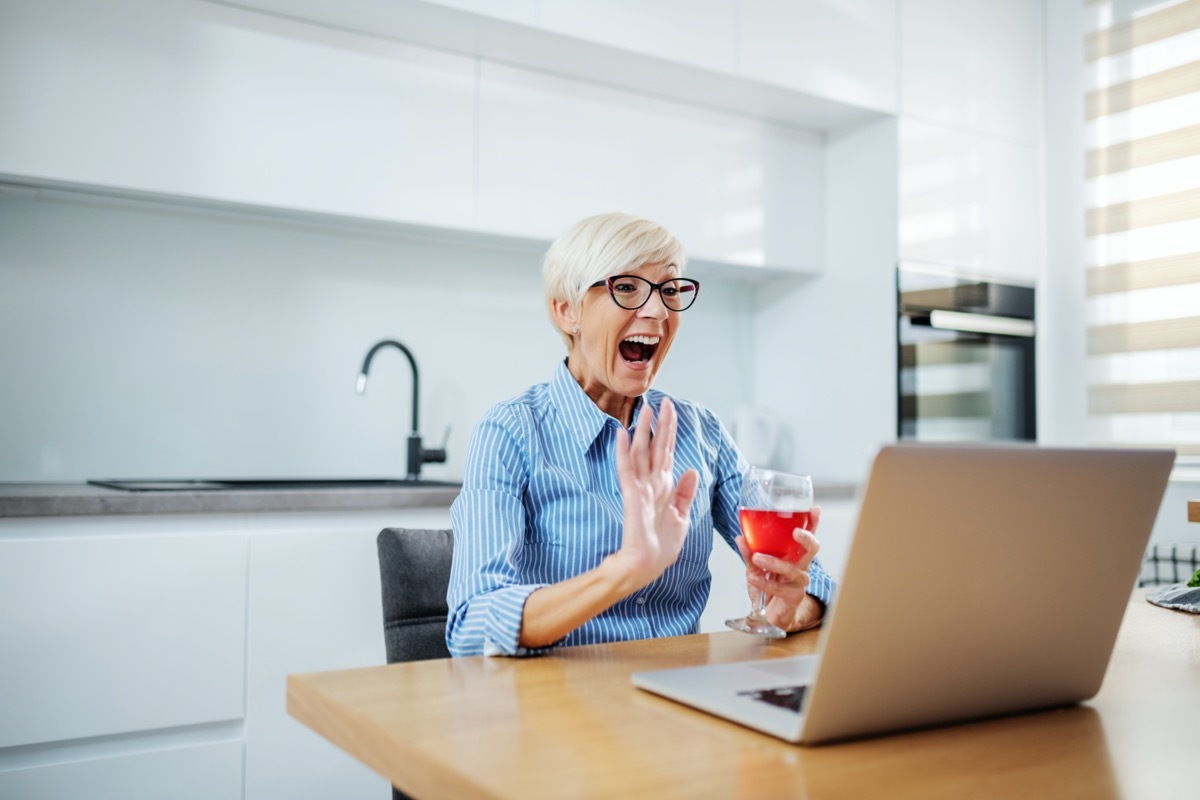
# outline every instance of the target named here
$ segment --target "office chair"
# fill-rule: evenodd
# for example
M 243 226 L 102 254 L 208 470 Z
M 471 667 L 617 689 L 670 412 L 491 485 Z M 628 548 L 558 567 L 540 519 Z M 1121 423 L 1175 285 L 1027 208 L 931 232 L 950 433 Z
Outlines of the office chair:
M 384 528 L 376 538 L 380 571 L 386 657 L 388 664 L 450 657 L 445 641 L 445 628 L 448 611 L 446 596 L 450 573 L 453 539 L 452 530 L 430 530 L 395 528 Z M 393 787 L 393 800 L 407 800 L 408 796 Z

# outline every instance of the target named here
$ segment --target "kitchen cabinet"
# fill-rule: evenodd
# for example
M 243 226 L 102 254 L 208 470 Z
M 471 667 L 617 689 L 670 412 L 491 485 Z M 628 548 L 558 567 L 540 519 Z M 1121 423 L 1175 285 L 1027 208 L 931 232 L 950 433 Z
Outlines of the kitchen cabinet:
M 493 5 L 472 0 L 433 0 L 435 4 L 518 23 L 543 33 L 650 57 L 662 63 L 685 66 L 708 73 L 710 88 L 728 78 L 860 108 L 891 113 L 896 111 L 897 0 L 810 0 L 802 3 L 780 0 L 542 0 L 534 6 L 516 1 Z M 502 60 L 565 74 L 579 74 L 571 64 L 558 69 L 527 54 Z
M 951 268 L 964 273 L 1033 283 L 1040 275 L 1042 230 L 1038 148 L 1010 140 L 980 135 L 905 118 L 900 122 L 899 211 L 900 260 Z
M 116 526 L 108 518 L 85 530 L 75 523 L 40 520 L 13 534 L 11 521 L 0 527 L 0 604 L 7 611 L 0 619 L 4 681 L 0 682 L 0 748 L 239 719 L 243 716 L 247 538 L 239 532 L 202 531 L 189 524 Z
M 811 0 L 799 3 L 792 0 L 743 0 L 739 3 L 738 46 L 740 72 L 744 77 L 852 105 L 894 114 L 897 109 L 897 0 Z
M 771 267 L 815 272 L 821 270 L 823 231 L 823 148 L 819 135 L 510 67 L 483 64 L 480 88 L 480 147 L 479 220 L 481 229 L 551 240 L 579 218 L 616 208 L 657 219 L 686 241 L 692 257 L 752 267 Z
M 538 23 L 541 28 L 552 33 L 595 42 L 720 73 L 738 74 L 738 43 L 735 34 L 738 28 L 738 3 L 733 0 L 597 0 L 538 0 Z
M 473 224 L 475 63 L 470 58 L 210 3 L 119 0 L 98 4 L 65 0 L 49 0 L 39 4 L 5 4 L 0 32 L 0 71 L 22 79 L 0 82 L 0 173 L 18 182 L 77 185 L 219 203 L 247 204 L 291 211 L 460 228 Z
M 900 22 L 900 259 L 1000 280 L 1034 284 L 1040 277 L 1043 250 L 1041 157 L 1043 114 L 1041 3 L 1036 0 L 990 0 L 968 4 L 944 0 L 915 0 L 902 4 Z
M 242 796 L 243 747 L 237 740 L 200 745 L 179 746 L 121 755 L 100 755 L 63 763 L 53 763 L 7 770 L 0 766 L 0 796 L 17 800 L 23 798 L 73 798 L 77 797 L 116 798 L 123 800 L 158 800 L 168 797 L 178 800 L 236 800 Z
M 264 515 L 256 523 L 250 546 L 249 594 L 250 602 L 247 681 L 246 748 L 246 800 L 271 800 L 275 798 L 377 798 L 388 796 L 387 782 L 293 720 L 286 714 L 286 675 L 385 663 L 380 583 L 375 538 L 383 527 L 449 528 L 448 509 L 410 509 L 400 513 L 378 511 L 343 514 Z
M 537 26 L 540 6 L 545 5 L 545 0 L 425 0 L 429 4 L 447 7 L 477 15 L 492 17 L 531 26 Z
M 550 241 L 581 216 L 621 207 L 654 217 L 678 230 L 697 259 L 761 270 L 819 272 L 822 260 L 822 130 L 878 118 L 884 100 L 857 105 L 822 96 L 765 62 L 751 78 L 731 66 L 731 53 L 799 52 L 748 5 L 744 18 L 775 44 L 735 38 L 729 3 L 551 4 L 539 9 L 537 27 L 526 25 L 528 7 L 507 3 L 486 19 L 458 4 L 254 0 L 249 7 L 188 0 L 166 4 L 135 0 L 116 0 L 101 7 L 75 0 L 8 7 L 0 31 L 0 66 L 23 81 L 0 83 L 0 108 L 12 123 L 0 129 L 0 177 L 9 182 L 236 209 L 262 209 L 307 221 L 359 220 L 408 230 Z M 850 65 L 864 65 L 859 49 L 886 61 L 876 30 L 867 38 L 839 12 L 830 18 L 787 15 L 790 26 L 818 26 Z M 866 86 L 877 79 L 842 75 L 837 67 L 827 85 Z M 683 23 L 671 13 L 687 4 Z
M 12 612 L 0 617 L 4 680 L 0 687 L 0 797 L 88 796 L 146 798 L 168 796 L 227 798 L 382 797 L 388 784 L 290 719 L 285 710 L 286 674 L 385 663 L 375 535 L 386 526 L 449 527 L 445 506 L 351 511 L 0 518 L 0 603 Z
M 1041 141 L 1043 97 L 1042 58 L 1042 3 L 1037 0 L 979 0 L 965 4 L 956 0 L 906 0 L 901 5 L 899 37 L 900 111 L 904 117 L 1033 145 Z

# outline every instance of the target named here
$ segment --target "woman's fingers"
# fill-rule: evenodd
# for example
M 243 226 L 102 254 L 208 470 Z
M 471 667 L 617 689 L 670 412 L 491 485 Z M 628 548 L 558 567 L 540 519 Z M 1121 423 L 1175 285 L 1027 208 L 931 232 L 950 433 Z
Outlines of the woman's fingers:
M 674 510 L 682 517 L 686 517 L 695 497 L 699 482 L 699 472 L 695 469 L 689 469 L 680 479 L 676 487 L 674 495 Z
M 652 469 L 671 475 L 673 468 L 673 454 L 676 440 L 677 422 L 677 414 L 672 403 L 669 398 L 664 398 L 661 405 L 654 441 Z
M 806 569 L 800 569 L 799 565 L 780 559 L 761 554 L 754 556 L 754 564 L 758 569 L 748 570 L 748 583 L 755 588 L 765 591 L 772 597 L 777 597 L 794 607 L 802 601 L 810 582 L 810 576 Z M 769 580 L 763 574 L 764 570 L 771 573 Z
M 796 529 L 793 533 L 793 537 L 803 550 L 803 554 L 796 565 L 800 571 L 807 572 L 820 547 L 819 542 L 813 534 L 807 530 L 801 529 Z

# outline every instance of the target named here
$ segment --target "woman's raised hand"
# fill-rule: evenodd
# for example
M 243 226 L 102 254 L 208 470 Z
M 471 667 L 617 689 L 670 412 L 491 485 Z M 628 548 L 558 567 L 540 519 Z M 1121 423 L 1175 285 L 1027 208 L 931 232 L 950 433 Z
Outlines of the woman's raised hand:
M 691 506 L 699 483 L 699 473 L 694 469 L 687 470 L 676 484 L 673 473 L 673 458 L 678 421 L 677 414 L 670 400 L 663 398 L 656 434 L 651 438 L 652 409 L 647 405 L 643 409 L 632 437 L 622 428 L 618 429 L 616 443 L 617 468 L 624 506 L 624 528 L 621 547 L 616 555 L 621 559 L 635 590 L 658 578 L 678 557 L 689 528 Z

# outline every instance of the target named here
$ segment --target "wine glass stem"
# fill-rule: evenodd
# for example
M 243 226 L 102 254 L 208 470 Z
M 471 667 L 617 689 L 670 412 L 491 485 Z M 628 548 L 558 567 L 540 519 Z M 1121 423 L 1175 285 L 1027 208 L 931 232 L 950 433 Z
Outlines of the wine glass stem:
M 763 619 L 766 619 L 765 611 L 767 599 L 767 594 L 764 590 L 760 590 L 756 610 L 757 616 Z M 771 573 L 764 569 L 763 574 L 764 580 L 770 581 L 771 577 Z

